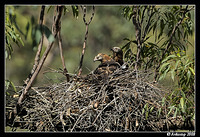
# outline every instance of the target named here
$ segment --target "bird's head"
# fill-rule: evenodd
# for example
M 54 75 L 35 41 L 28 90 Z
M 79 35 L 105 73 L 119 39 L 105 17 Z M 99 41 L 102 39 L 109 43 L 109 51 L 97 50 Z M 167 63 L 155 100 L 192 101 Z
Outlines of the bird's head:
M 110 49 L 112 50 L 111 51 L 114 53 L 123 53 L 121 48 L 119 47 L 114 47 Z
M 101 61 L 99 62 L 103 63 L 107 61 L 111 61 L 112 60 L 111 57 L 110 58 L 107 54 L 101 53 L 99 53 L 99 54 L 95 56 L 94 61 L 94 62 L 97 61 Z

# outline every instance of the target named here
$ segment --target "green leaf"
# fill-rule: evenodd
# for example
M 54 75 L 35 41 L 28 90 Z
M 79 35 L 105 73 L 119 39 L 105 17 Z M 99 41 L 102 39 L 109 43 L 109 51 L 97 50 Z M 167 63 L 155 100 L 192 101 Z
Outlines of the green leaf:
M 179 109 L 175 108 L 175 112 L 173 116 L 174 117 L 176 117 L 178 110 Z
M 155 31 L 155 30 L 157 27 L 157 22 L 156 20 L 153 26 L 153 35 Z
M 159 108 L 157 112 L 158 119 L 160 116 L 161 112 L 161 108 Z
M 186 84 L 188 84 L 189 80 L 190 80 L 191 74 L 190 70 L 188 70 L 187 73 L 187 80 Z
M 152 113 L 152 112 L 154 108 L 154 106 L 152 107 L 151 108 L 149 112 Z
M 179 52 L 178 51 L 177 55 L 179 58 L 181 56 Z
M 143 107 L 142 112 L 142 116 L 144 114 L 145 110 Z
M 42 29 L 41 24 L 40 26 L 39 24 L 35 26 L 32 31 L 33 37 L 34 40 L 35 38 L 36 44 L 39 44 L 40 40 L 42 36 Z
M 23 47 L 24 45 L 24 44 L 20 36 L 19 35 L 18 40 L 22 45 Z
M 144 42 L 148 40 L 151 36 L 150 36 L 146 38 L 141 42 Z
M 10 95 L 10 93 L 6 91 L 6 93 L 9 97 Z
M 15 92 L 17 92 L 17 91 L 13 82 L 11 80 L 10 82 Z
M 27 21 L 26 28 L 25 41 L 27 39 L 28 33 L 30 27 L 30 23 L 28 22 Z
M 55 41 L 53 40 L 55 40 L 53 35 L 50 30 L 47 26 L 43 25 L 43 27 L 44 33 L 47 38 L 50 44 L 51 43 Z
M 6 89 L 8 89 L 10 84 L 10 81 L 9 80 L 5 80 L 5 85 Z
M 42 36 L 42 30 L 44 34 L 47 38 L 49 42 L 50 43 L 54 42 L 54 37 L 50 30 L 47 26 L 44 25 L 40 26 L 39 24 L 35 26 L 35 29 L 34 27 L 32 31 L 33 39 L 35 39 L 37 45 L 38 44 L 39 44 L 40 41 Z
M 180 60 L 177 60 L 175 66 L 174 70 L 175 69 L 176 70 L 180 62 Z
M 128 38 L 124 38 L 123 40 L 132 41 Z
M 64 7 L 64 11 L 63 9 L 64 13 L 65 16 L 66 12 L 70 12 L 69 11 L 65 5 Z
M 167 56 L 163 61 L 162 59 L 162 63 L 176 57 L 178 56 L 172 54 L 172 55 Z
M 183 98 L 186 98 L 186 96 L 183 90 L 180 90 L 181 94 Z
M 72 7 L 73 15 L 77 20 L 78 18 L 78 12 L 79 14 L 78 6 L 70 6 Z
M 164 21 L 165 20 L 161 19 L 160 24 L 160 34 L 158 35 L 158 39 L 162 36 L 163 32 L 165 26 Z
M 174 82 L 175 73 L 175 70 L 173 69 L 169 72 L 171 72 L 171 77 Z
M 150 42 L 146 42 L 150 45 L 152 46 L 159 47 L 155 44 Z
M 162 106 L 166 105 L 165 104 L 165 102 L 166 98 L 164 96 L 162 99 Z
M 148 103 L 146 103 L 144 107 L 145 110 L 146 108 L 146 111 L 148 107 Z
M 183 96 L 180 100 L 181 108 L 185 107 L 184 106 L 184 100 Z
M 163 74 L 161 75 L 160 76 L 158 80 L 159 81 L 165 78 Z
M 8 89 L 10 85 L 11 85 L 15 92 L 17 92 L 17 91 L 13 82 L 9 80 L 5 80 L 5 84 L 6 90 Z
M 53 6 L 49 6 L 47 10 L 47 13 L 49 13 L 49 12 L 52 7 Z
M 163 71 L 161 76 L 163 76 L 159 78 L 159 80 L 163 79 L 167 76 L 166 75 L 168 72 L 171 66 L 169 64 L 166 69 L 165 68 L 164 73 Z M 160 70 L 160 72 L 161 72 L 161 71 Z
M 165 63 L 163 64 L 162 64 L 160 68 L 159 73 L 161 73 L 161 71 L 164 71 L 162 70 L 170 65 L 170 63 Z
M 169 115 L 175 107 L 174 106 L 171 106 L 167 108 L 171 108 L 170 109 L 167 115 Z
M 195 75 L 194 69 L 190 67 L 189 68 L 193 75 Z
M 185 112 L 184 105 L 185 102 L 183 96 L 180 100 L 180 103 L 182 112 Z
M 36 42 L 38 45 L 41 39 L 42 35 L 42 34 L 40 30 L 38 29 L 37 29 L 35 34 L 37 34 L 35 36 Z
M 148 118 L 148 116 L 149 112 L 147 110 L 145 115 L 146 121 Z

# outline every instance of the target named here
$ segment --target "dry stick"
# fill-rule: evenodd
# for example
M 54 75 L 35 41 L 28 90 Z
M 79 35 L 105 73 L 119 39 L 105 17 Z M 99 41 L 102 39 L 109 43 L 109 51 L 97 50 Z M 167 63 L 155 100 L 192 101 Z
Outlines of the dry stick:
M 41 50 L 42 48 L 44 35 L 42 34 L 42 36 L 40 42 L 38 46 L 38 48 L 35 58 L 35 62 L 33 67 L 29 76 L 25 81 L 25 85 L 26 83 L 26 86 L 29 81 L 31 77 L 35 71 L 39 63 L 40 59 Z M 42 6 L 40 15 L 40 19 L 39 24 L 41 28 L 40 27 L 41 31 L 43 34 L 42 26 L 44 18 L 44 16 L 45 6 Z
M 47 47 L 37 67 L 34 73 L 29 81 L 26 86 L 24 90 L 20 96 L 17 103 L 16 107 L 14 109 L 14 114 L 17 114 L 19 111 L 20 110 L 22 101 L 24 100 L 27 93 L 31 87 L 33 82 L 37 76 L 42 67 L 47 56 L 54 43 L 55 42 L 51 42 Z M 63 8 L 62 6 L 58 6 L 56 7 L 57 15 L 54 15 L 54 21 L 52 27 L 52 31 L 54 38 L 56 38 L 59 26 L 60 19 L 62 14 L 62 10 Z
M 95 11 L 95 7 L 93 5 L 93 10 L 92 15 L 88 23 L 87 23 L 85 18 L 86 14 L 86 6 L 84 6 L 82 7 L 81 5 L 83 12 L 83 20 L 85 24 L 86 28 L 85 37 L 83 45 L 82 53 L 80 62 L 79 67 L 78 77 L 79 76 L 80 76 L 82 72 L 82 68 L 83 60 L 85 52 L 87 39 L 88 35 L 88 29 L 89 25 L 91 22 L 94 16 Z
M 58 38 L 59 44 L 60 54 L 62 62 L 63 68 L 63 73 L 66 77 L 68 83 L 70 79 L 67 68 L 66 67 L 63 54 L 62 45 L 62 40 L 60 32 L 61 34 L 61 22 L 60 24 L 60 30 L 58 32 Z
M 118 96 L 117 98 L 115 98 L 106 105 L 99 113 L 93 122 L 92 125 L 94 125 L 96 121 L 102 112 L 110 105 L 111 105 L 111 103 L 119 98 Z
M 141 33 L 141 28 L 139 24 L 139 20 L 137 20 L 138 18 L 138 13 L 136 12 L 139 12 L 139 8 L 140 7 L 136 6 L 134 8 L 134 13 L 132 19 L 132 21 L 135 27 L 135 32 L 137 44 L 137 53 L 135 67 L 135 69 L 136 73 L 138 69 L 138 64 L 140 59 L 141 45 L 141 39 L 140 41 Z M 138 77 L 138 75 L 136 74 L 137 79 Z
M 173 36 L 174 36 L 175 32 L 178 28 L 178 27 L 182 22 L 186 13 L 192 9 L 192 8 L 189 10 L 187 10 L 188 6 L 187 5 L 183 13 L 182 17 L 179 22 L 175 25 L 170 36 L 169 42 L 162 55 L 159 61 L 158 65 L 155 70 L 155 74 L 154 79 L 156 81 L 158 74 L 158 70 L 165 55 L 167 51 L 171 45 Z

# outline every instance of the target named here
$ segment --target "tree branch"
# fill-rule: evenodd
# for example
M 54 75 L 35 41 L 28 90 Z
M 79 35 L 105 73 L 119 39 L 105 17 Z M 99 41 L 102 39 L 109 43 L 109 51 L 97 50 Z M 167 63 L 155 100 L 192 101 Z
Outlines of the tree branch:
M 68 83 L 70 79 L 67 68 L 66 67 L 63 54 L 62 45 L 61 31 L 61 24 L 60 26 L 60 30 L 58 32 L 58 36 L 59 46 L 61 59 L 63 67 L 63 73 L 66 77 Z
M 79 69 L 78 76 L 80 76 L 82 72 L 82 68 L 83 60 L 86 48 L 86 44 L 88 35 L 88 29 L 89 25 L 91 22 L 94 16 L 95 11 L 95 7 L 93 5 L 93 11 L 90 19 L 88 23 L 87 23 L 85 18 L 86 16 L 86 6 L 82 6 L 84 7 L 81 6 L 82 10 L 83 10 L 83 20 L 85 24 L 86 28 L 85 37 L 83 45 L 82 53 L 81 58 L 79 65 Z
M 137 53 L 135 66 L 135 70 L 139 69 L 138 68 L 139 61 L 140 59 L 141 45 L 141 38 L 140 40 L 141 36 L 141 28 L 138 21 L 138 13 L 136 13 L 140 11 L 138 11 L 139 9 L 138 5 L 137 7 L 136 5 L 134 8 L 133 14 L 132 21 L 135 27 L 135 32 L 137 44 Z
M 15 115 L 18 114 L 21 108 L 21 104 L 22 102 L 25 98 L 28 92 L 31 87 L 33 82 L 37 76 L 41 69 L 47 56 L 48 56 L 48 54 L 54 43 L 54 41 L 50 43 L 49 44 L 46 49 L 36 69 L 32 76 L 28 82 L 24 90 L 20 96 L 18 100 L 17 104 L 13 111 Z M 55 9 L 54 21 L 52 27 L 52 32 L 55 39 L 57 35 L 58 30 L 59 32 L 60 25 L 59 27 L 60 23 L 61 16 L 62 14 L 63 6 L 57 6 Z
M 38 65 L 40 60 L 40 56 L 42 48 L 44 35 L 43 34 L 43 29 L 42 28 L 44 16 L 45 6 L 42 6 L 41 9 L 40 18 L 39 23 L 42 34 L 40 42 L 38 46 L 38 48 L 35 58 L 35 62 L 30 74 L 29 73 L 29 77 L 25 80 L 24 84 L 25 83 L 24 85 L 28 85 L 27 84 L 35 71 Z

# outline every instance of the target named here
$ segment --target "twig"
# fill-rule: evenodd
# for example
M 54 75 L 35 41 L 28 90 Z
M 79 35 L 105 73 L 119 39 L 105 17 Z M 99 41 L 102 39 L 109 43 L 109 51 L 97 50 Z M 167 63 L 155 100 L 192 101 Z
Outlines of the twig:
M 35 88 L 32 87 L 31 89 L 32 89 L 44 99 L 46 103 L 49 103 L 48 99 L 47 101 L 46 98 L 42 96 L 42 94 L 38 92 Z
M 30 75 L 29 73 L 29 77 L 25 80 L 25 84 L 26 86 L 29 81 L 31 77 L 35 71 L 38 66 L 40 60 L 40 56 L 42 48 L 44 36 L 43 33 L 43 29 L 42 28 L 44 16 L 45 6 L 42 6 L 41 8 L 40 19 L 39 23 L 42 34 L 40 42 L 38 46 L 38 48 L 35 58 L 35 63 L 32 69 Z
M 61 25 L 60 25 L 60 30 L 58 31 L 58 41 L 59 41 L 60 56 L 61 56 L 62 65 L 63 65 L 63 74 L 66 76 L 67 82 L 69 82 L 70 78 L 68 73 L 68 71 L 65 64 L 65 65 L 64 56 L 63 56 L 63 50 L 62 50 L 62 38 L 61 38 L 61 34 L 60 33 L 61 33 Z M 61 24 L 61 23 L 60 23 Z
M 100 115 L 111 103 L 119 98 L 118 96 L 117 98 L 115 98 L 111 101 L 109 101 L 111 102 L 107 104 L 101 111 L 97 116 L 93 122 L 92 125 L 94 125 L 94 124 Z
M 140 41 L 141 33 L 141 28 L 138 21 L 138 18 L 139 14 L 138 16 L 139 8 L 140 7 L 136 6 L 134 8 L 133 14 L 132 21 L 135 27 L 135 32 L 137 44 L 137 53 L 135 67 L 136 72 L 138 70 L 138 66 L 140 58 L 141 46 L 141 39 Z
M 79 69 L 78 76 L 80 76 L 82 72 L 82 68 L 83 60 L 86 48 L 86 44 L 88 35 L 88 29 L 89 25 L 91 22 L 94 16 L 95 11 L 95 7 L 93 5 L 93 11 L 90 19 L 88 23 L 87 23 L 85 18 L 86 14 L 86 6 L 82 6 L 84 7 L 81 6 L 82 10 L 83 10 L 83 20 L 85 24 L 86 28 L 85 37 L 83 45 L 82 53 L 80 63 L 79 65 Z
M 86 107 L 86 108 L 78 118 L 70 131 L 72 132 L 79 120 L 83 115 L 91 106 L 90 106 Z

